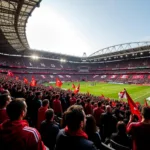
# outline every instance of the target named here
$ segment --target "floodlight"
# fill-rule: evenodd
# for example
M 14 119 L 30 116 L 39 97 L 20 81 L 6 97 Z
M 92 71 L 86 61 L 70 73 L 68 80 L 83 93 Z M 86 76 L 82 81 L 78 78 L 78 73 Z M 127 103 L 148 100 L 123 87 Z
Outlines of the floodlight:
M 60 62 L 66 62 L 66 60 L 64 59 L 60 59 Z
M 40 58 L 36 55 L 32 55 L 31 58 L 35 60 L 36 60 Z

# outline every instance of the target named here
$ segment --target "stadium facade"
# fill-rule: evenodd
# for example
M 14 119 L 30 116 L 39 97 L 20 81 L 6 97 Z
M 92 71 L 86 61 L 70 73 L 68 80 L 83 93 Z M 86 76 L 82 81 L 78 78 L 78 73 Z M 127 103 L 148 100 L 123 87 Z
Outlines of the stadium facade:
M 19 1 L 15 0 L 1 0 L 0 3 L 0 66 L 1 72 L 6 74 L 9 70 L 13 72 L 15 76 L 31 78 L 33 74 L 38 78 L 40 82 L 45 81 L 54 81 L 56 77 L 63 78 L 61 79 L 65 81 L 80 80 L 95 80 L 105 82 L 133 83 L 146 84 L 150 83 L 150 66 L 149 58 L 150 54 L 150 41 L 134 42 L 116 45 L 112 46 L 99 50 L 88 56 L 80 57 L 39 50 L 34 50 L 29 47 L 26 35 L 26 26 L 28 19 L 31 15 L 34 9 L 40 6 L 41 0 L 36 0 L 32 1 L 24 0 Z

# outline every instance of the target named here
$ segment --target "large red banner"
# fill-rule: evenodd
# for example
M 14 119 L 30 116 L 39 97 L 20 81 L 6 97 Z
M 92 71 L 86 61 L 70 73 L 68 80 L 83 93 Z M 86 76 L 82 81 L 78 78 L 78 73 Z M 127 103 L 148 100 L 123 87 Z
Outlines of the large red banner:
M 111 75 L 110 79 L 111 77 L 112 79 L 117 77 L 117 75 Z
M 148 79 L 150 79 L 150 75 L 148 75 Z
M 143 79 L 144 77 L 144 75 L 133 75 L 132 79 Z
M 127 79 L 128 77 L 128 75 L 121 75 L 120 78 L 123 79 Z

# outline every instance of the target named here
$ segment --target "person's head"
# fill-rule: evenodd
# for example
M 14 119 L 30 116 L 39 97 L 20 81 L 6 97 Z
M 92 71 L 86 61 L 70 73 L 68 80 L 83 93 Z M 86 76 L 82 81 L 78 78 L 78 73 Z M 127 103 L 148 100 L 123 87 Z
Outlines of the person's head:
M 59 95 L 57 93 L 56 97 L 57 101 L 59 99 Z
M 95 118 L 91 115 L 87 115 L 86 118 L 86 125 L 85 130 L 88 135 L 95 133 L 97 129 L 96 127 L 96 123 Z
M 38 99 L 42 99 L 42 92 L 36 92 L 36 96 Z
M 72 93 L 72 97 L 76 96 L 74 95 L 76 94 Z
M 126 126 L 124 122 L 123 121 L 119 121 L 117 124 L 117 131 L 120 133 L 126 133 Z
M 33 91 L 29 91 L 29 96 L 32 96 L 33 95 Z
M 80 99 L 77 99 L 76 102 L 78 104 L 80 104 Z
M 6 108 L 9 103 L 10 103 L 11 99 L 11 97 L 7 94 L 3 94 L 1 95 L 0 96 L 0 108 Z
M 26 117 L 27 110 L 27 106 L 25 102 L 26 101 L 18 100 L 15 100 L 11 101 L 8 105 L 6 109 L 8 115 L 10 119 L 10 120 L 14 121 L 15 120 L 20 120 L 24 119 L 25 115 Z
M 49 100 L 48 99 L 44 99 L 42 102 L 42 106 L 45 107 L 47 107 L 48 109 L 49 105 Z
M 120 111 L 117 107 L 114 111 L 114 113 L 117 117 L 118 115 L 119 117 Z
M 71 131 L 77 131 L 78 129 L 82 129 L 84 128 L 86 123 L 86 119 L 85 114 L 83 110 L 83 107 L 79 105 L 73 105 L 69 107 L 65 113 L 65 118 L 66 124 Z
M 45 117 L 47 121 L 53 121 L 54 117 L 54 113 L 53 109 L 48 109 L 45 113 Z
M 7 89 L 3 91 L 3 95 L 4 94 L 10 95 L 9 89 L 8 91 Z
M 88 103 L 90 103 L 90 99 L 88 97 L 87 102 Z
M 142 114 L 145 120 L 150 120 L 150 107 L 143 107 L 142 112 Z
M 98 107 L 101 107 L 102 104 L 99 100 L 98 105 Z
M 109 105 L 106 106 L 106 111 L 107 113 L 111 113 L 112 111 L 111 106 Z

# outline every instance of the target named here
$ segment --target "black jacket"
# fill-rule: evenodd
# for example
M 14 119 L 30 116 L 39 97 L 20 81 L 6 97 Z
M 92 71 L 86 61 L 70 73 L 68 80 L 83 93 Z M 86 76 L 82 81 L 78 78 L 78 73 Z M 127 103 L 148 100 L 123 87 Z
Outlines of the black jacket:
M 58 133 L 56 144 L 56 149 L 54 150 L 97 150 L 93 143 L 94 142 L 92 142 L 88 140 L 83 137 L 75 136 L 70 136 L 65 133 L 64 129 L 62 129 L 61 131 L 60 129 L 59 135 Z
M 101 122 L 100 128 L 103 139 L 104 138 L 108 137 L 109 138 L 110 137 L 112 133 L 116 132 L 116 127 L 117 121 L 116 117 L 115 117 L 110 113 L 103 113 L 101 116 L 101 120 L 100 124 Z
M 57 134 L 59 133 L 59 127 L 55 124 L 52 122 L 43 121 L 41 124 L 40 129 L 41 136 L 44 143 L 50 150 L 54 150 L 55 147 Z
M 97 149 L 100 149 L 101 147 L 101 138 L 99 133 L 97 132 L 96 132 L 93 134 L 88 135 L 88 139 L 93 142 Z

